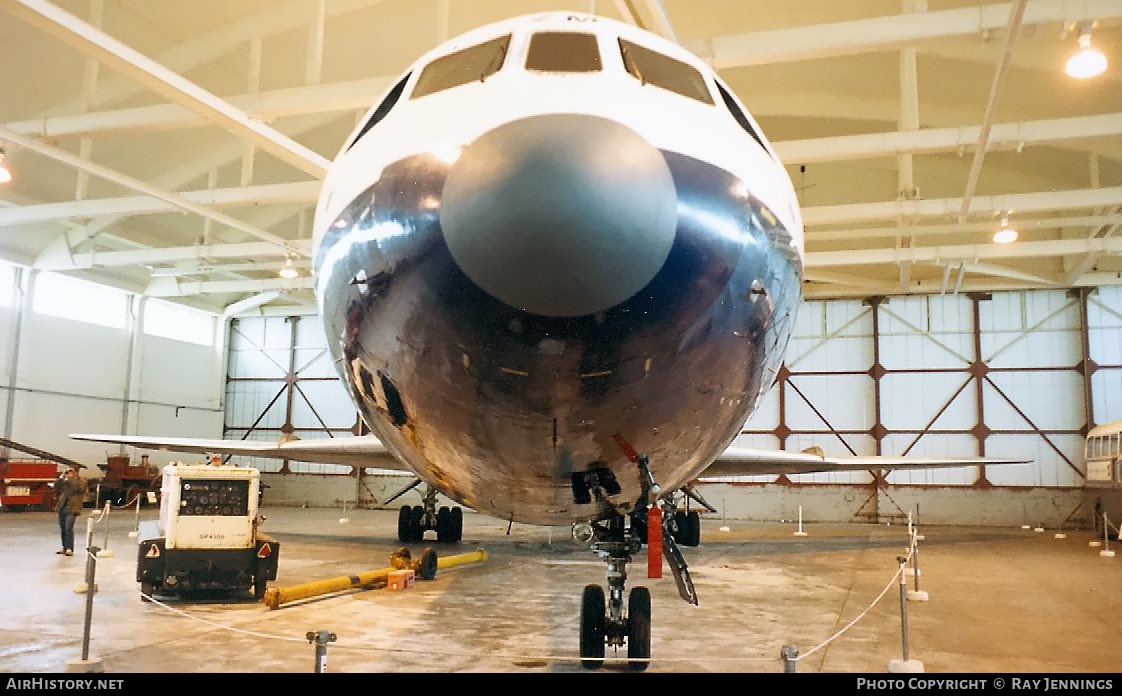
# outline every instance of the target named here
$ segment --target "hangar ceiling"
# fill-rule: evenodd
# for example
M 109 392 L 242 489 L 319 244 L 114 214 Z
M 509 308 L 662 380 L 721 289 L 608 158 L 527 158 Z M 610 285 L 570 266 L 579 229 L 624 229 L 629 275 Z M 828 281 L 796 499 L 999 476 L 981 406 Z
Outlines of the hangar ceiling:
M 198 0 L 188 3 L 141 0 L 0 0 L 0 141 L 15 179 L 0 186 L 0 258 L 214 311 L 301 312 L 313 305 L 308 262 L 312 213 L 323 171 L 361 116 L 409 63 L 442 40 L 472 27 L 524 13 L 552 10 L 586 11 L 634 23 L 679 42 L 712 63 L 756 117 L 790 171 L 804 208 L 807 242 L 806 296 L 829 297 L 1122 285 L 1122 281 L 1122 4 L 1119 0 L 1022 0 L 987 5 L 963 0 L 802 0 L 796 4 L 751 0 Z M 1110 62 L 1105 74 L 1086 80 L 1070 79 L 1062 69 L 1086 28 Z M 1004 216 L 1021 234 L 1013 244 L 994 244 L 992 234 Z M 290 257 L 302 274 L 293 280 L 276 276 Z

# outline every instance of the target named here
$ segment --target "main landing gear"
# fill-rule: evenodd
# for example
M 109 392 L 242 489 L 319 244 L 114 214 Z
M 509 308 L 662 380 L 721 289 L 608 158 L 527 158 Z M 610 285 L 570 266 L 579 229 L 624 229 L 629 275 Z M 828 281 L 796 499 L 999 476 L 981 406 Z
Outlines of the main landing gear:
M 463 530 L 463 508 L 444 506 L 437 508 L 437 491 L 428 485 L 422 497 L 422 504 L 413 506 L 405 505 L 400 508 L 398 520 L 398 538 L 400 542 L 415 543 L 423 541 L 425 532 L 429 530 L 435 530 L 438 542 L 447 543 L 456 543 L 462 540 Z M 385 502 L 388 503 L 422 482 L 418 480 Z
M 626 644 L 629 669 L 640 672 L 648 667 L 651 655 L 651 594 L 646 586 L 635 586 L 627 596 L 626 611 L 624 605 L 627 565 L 646 542 L 652 525 L 657 525 L 657 532 L 649 536 L 655 548 L 648 547 L 648 554 L 655 554 L 657 565 L 661 570 L 663 552 L 674 575 L 681 598 L 696 606 L 698 600 L 687 565 L 675 538 L 678 534 L 686 545 L 697 545 L 688 514 L 681 518 L 683 529 L 679 531 L 671 500 L 656 501 L 649 506 L 641 505 L 628 515 L 617 512 L 578 530 L 574 527 L 574 536 L 581 541 L 591 541 L 593 550 L 607 562 L 607 590 L 596 584 L 586 585 L 582 594 L 580 618 L 580 656 L 582 666 L 589 670 L 602 667 L 607 645 L 617 649 Z M 648 482 L 643 500 L 648 499 L 659 490 L 652 478 L 645 455 L 635 457 Z M 590 480 L 590 492 L 600 499 L 603 492 Z M 663 516 L 664 509 L 671 513 Z

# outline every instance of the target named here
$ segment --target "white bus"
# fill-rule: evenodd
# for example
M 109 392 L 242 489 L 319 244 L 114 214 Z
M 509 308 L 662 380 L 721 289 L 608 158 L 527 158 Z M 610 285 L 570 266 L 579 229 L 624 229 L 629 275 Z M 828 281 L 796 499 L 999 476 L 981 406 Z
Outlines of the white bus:
M 1085 444 L 1086 481 L 1088 486 L 1122 484 L 1122 419 L 1094 427 L 1088 433 Z

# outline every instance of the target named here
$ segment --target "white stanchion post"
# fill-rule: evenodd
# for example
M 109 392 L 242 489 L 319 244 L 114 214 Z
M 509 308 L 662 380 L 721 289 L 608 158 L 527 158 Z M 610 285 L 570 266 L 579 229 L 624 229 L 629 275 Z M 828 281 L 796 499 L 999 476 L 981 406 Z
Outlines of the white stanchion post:
M 105 524 L 105 528 L 104 543 L 102 548 L 98 550 L 97 555 L 101 558 L 109 558 L 113 557 L 113 553 L 109 548 L 109 513 L 111 509 L 111 504 L 108 500 L 105 505 L 104 512 L 102 518 Z
M 796 647 L 787 645 L 782 647 L 780 655 L 783 662 L 783 673 L 796 673 L 796 662 L 798 654 L 798 650 Z
M 911 551 L 913 576 L 915 580 L 914 583 L 915 590 L 907 592 L 907 597 L 909 601 L 928 601 L 928 592 L 919 590 L 919 582 L 920 570 L 918 560 L 918 541 L 920 537 L 913 528 L 911 535 Z
M 134 524 L 134 529 L 129 532 L 129 538 L 137 538 L 139 534 L 139 516 L 141 501 L 141 497 L 139 494 L 136 498 L 136 504 Z
M 97 591 L 96 576 L 96 559 L 99 549 L 93 545 L 95 516 L 91 514 L 87 521 L 86 558 L 85 581 L 76 586 L 75 593 L 86 593 L 83 640 L 81 658 L 77 660 L 69 660 L 65 672 L 104 672 L 102 660 L 95 658 L 90 658 L 89 651 L 92 618 L 93 596 Z M 108 513 L 108 502 L 106 508 L 101 514 Z
M 307 640 L 315 646 L 315 654 L 314 673 L 323 673 L 327 672 L 327 645 L 331 642 L 335 642 L 337 638 L 336 634 L 326 630 L 314 631 L 310 631 L 306 633 Z
M 807 536 L 807 533 L 803 529 L 803 512 L 802 507 L 803 506 L 799 505 L 798 510 L 798 528 L 794 535 L 797 536 Z
M 909 659 L 909 652 L 907 612 L 907 592 L 904 571 L 907 560 L 907 556 L 898 556 L 897 560 L 899 565 L 899 578 L 902 636 L 902 660 L 890 660 L 888 667 L 889 673 L 923 673 L 924 669 L 921 661 Z
M 908 546 L 909 558 L 913 552 L 914 554 L 915 539 L 912 513 L 909 509 L 907 513 L 907 531 L 909 544 Z M 909 576 L 914 574 L 914 568 L 905 566 L 902 571 L 905 576 Z
M 1101 557 L 1112 557 L 1116 554 L 1114 551 L 1109 549 L 1109 531 L 1110 525 L 1109 520 L 1105 512 L 1103 514 L 1103 526 L 1104 542 L 1103 540 L 1104 548 L 1099 553 Z

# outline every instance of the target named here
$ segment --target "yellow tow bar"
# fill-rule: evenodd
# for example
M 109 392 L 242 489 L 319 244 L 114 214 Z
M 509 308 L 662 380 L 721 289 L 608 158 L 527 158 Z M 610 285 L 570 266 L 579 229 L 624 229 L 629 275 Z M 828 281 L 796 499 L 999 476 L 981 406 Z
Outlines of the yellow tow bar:
M 436 553 L 433 549 L 427 549 L 419 560 L 413 560 L 407 548 L 401 548 L 389 557 L 392 566 L 355 575 L 342 576 L 286 587 L 271 587 L 267 589 L 262 601 L 269 609 L 276 609 L 282 604 L 359 587 L 364 587 L 387 583 L 388 574 L 396 570 L 413 569 L 421 579 L 432 580 L 437 569 L 443 569 L 484 561 L 489 556 L 483 549 L 447 557 L 437 558 Z

